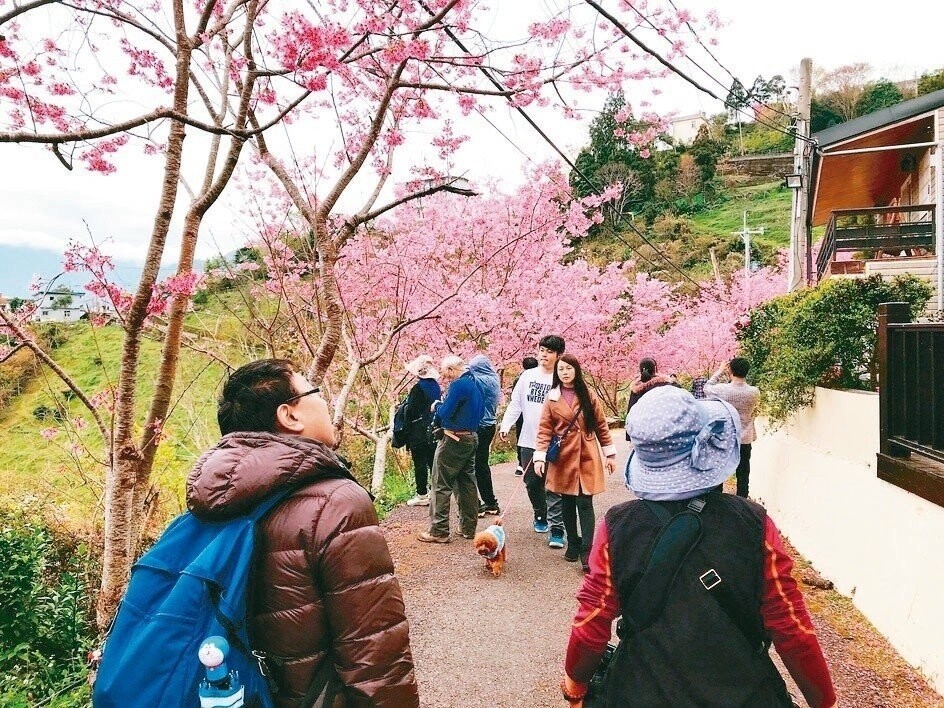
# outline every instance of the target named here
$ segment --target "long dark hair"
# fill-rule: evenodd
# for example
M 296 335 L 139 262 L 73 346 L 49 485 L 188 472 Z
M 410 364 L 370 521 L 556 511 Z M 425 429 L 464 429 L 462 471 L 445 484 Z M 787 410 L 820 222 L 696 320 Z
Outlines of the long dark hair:
M 583 413 L 586 428 L 587 432 L 597 432 L 597 422 L 592 402 L 591 395 L 584 379 L 581 366 L 578 360 L 573 354 L 565 353 L 558 358 L 558 363 L 562 361 L 573 367 L 575 371 L 575 375 L 573 383 L 573 388 Z M 555 364 L 553 375 L 552 386 L 562 388 L 562 384 Z
M 640 381 L 644 383 L 653 378 L 657 369 L 657 365 L 655 360 L 648 357 L 641 360 L 639 364 L 640 372 Z

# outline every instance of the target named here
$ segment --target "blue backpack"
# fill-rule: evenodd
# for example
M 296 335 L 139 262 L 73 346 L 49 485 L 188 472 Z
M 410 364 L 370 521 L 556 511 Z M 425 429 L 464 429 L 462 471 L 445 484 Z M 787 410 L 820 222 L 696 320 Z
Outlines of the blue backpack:
M 146 706 L 150 708 L 187 708 L 201 706 L 198 691 L 206 672 L 197 655 L 203 641 L 215 634 L 226 638 L 231 650 L 226 660 L 244 688 L 245 706 L 273 707 L 272 689 L 265 674 L 264 657 L 251 651 L 247 622 L 249 580 L 258 522 L 281 501 L 297 490 L 297 486 L 273 495 L 244 516 L 226 521 L 203 521 L 188 512 L 175 519 L 151 549 L 133 567 L 130 582 L 105 643 L 93 693 L 93 705 L 99 708 Z M 322 671 L 311 686 L 317 696 L 327 683 Z

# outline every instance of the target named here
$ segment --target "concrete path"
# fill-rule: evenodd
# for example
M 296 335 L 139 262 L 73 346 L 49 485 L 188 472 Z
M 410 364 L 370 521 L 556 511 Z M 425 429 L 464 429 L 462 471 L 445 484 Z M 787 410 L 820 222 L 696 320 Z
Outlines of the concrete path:
M 428 508 L 403 506 L 394 510 L 383 523 L 396 564 L 411 625 L 411 639 L 423 706 L 431 708 L 456 708 L 471 706 L 539 708 L 565 705 L 559 691 L 563 657 L 576 604 L 575 594 L 583 577 L 578 563 L 565 563 L 562 551 L 547 547 L 547 536 L 533 533 L 530 505 L 520 477 L 515 476 L 513 463 L 492 467 L 496 494 L 505 512 L 504 525 L 508 534 L 508 559 L 505 575 L 496 579 L 489 574 L 467 540 L 457 537 L 449 544 L 425 544 L 414 539 L 417 532 L 428 528 Z M 857 629 L 851 630 L 845 620 L 839 631 L 830 620 L 827 602 L 810 602 L 814 619 L 839 692 L 841 706 L 944 706 L 919 675 L 886 647 L 880 667 L 864 665 L 861 648 L 871 651 L 884 641 L 859 615 Z M 613 430 L 619 449 L 616 473 L 608 479 L 606 492 L 594 498 L 598 521 L 609 507 L 632 497 L 623 485 L 622 472 L 628 452 L 622 430 Z M 801 586 L 807 595 L 829 592 Z M 800 695 L 791 681 L 787 682 L 795 696 Z

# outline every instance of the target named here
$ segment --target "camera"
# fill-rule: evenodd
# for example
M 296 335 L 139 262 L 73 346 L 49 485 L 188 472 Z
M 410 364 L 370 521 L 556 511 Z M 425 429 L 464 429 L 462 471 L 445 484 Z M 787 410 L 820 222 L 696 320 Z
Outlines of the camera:
M 589 683 L 587 692 L 583 704 L 584 708 L 601 708 L 605 705 L 606 691 L 606 684 L 609 670 L 614 656 L 617 649 L 617 645 L 608 643 L 600 662 Z

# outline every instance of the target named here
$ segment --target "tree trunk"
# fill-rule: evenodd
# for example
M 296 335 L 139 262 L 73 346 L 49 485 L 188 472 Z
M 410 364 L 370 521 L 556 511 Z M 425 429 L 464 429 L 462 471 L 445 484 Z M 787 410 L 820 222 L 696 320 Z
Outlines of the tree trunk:
M 143 458 L 133 439 L 136 391 L 142 332 L 154 285 L 156 281 L 174 208 L 179 181 L 185 129 L 181 122 L 173 122 L 170 127 L 162 191 L 142 275 L 126 320 L 126 332 L 119 375 L 115 414 L 115 433 L 111 468 L 106 471 L 105 500 L 105 523 L 102 580 L 97 606 L 96 618 L 99 628 L 104 631 L 111 621 L 127 582 L 134 556 L 134 490 Z M 182 8 L 175 3 L 175 12 L 181 13 L 177 19 L 178 38 L 174 108 L 182 112 L 186 110 L 189 85 L 190 46 L 182 32 Z
M 320 277 L 326 317 L 323 333 L 316 353 L 308 372 L 309 381 L 318 386 L 325 376 L 329 367 L 335 356 L 341 341 L 343 326 L 344 307 L 336 275 L 337 250 L 326 234 L 326 225 L 323 221 L 318 224 L 317 240 L 321 257 L 320 270 Z
M 388 420 L 392 422 L 387 431 L 383 434 L 378 434 L 374 440 L 376 445 L 371 480 L 371 494 L 378 495 L 382 490 L 385 473 L 388 444 L 392 437 L 392 423 L 395 411 L 395 404 L 390 405 Z

